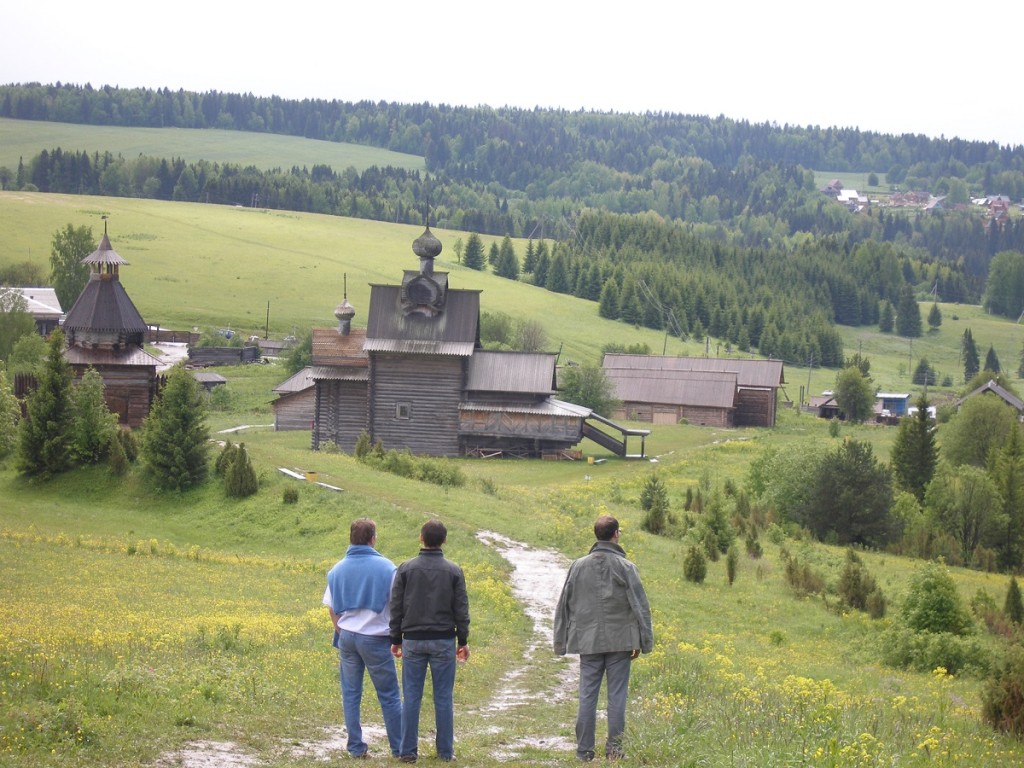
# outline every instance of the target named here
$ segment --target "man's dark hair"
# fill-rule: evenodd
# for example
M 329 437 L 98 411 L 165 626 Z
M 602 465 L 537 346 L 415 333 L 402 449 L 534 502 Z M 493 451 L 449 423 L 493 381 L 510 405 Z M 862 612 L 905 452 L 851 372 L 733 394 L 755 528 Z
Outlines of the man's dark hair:
M 601 516 L 596 521 L 594 525 L 594 530 L 596 538 L 600 541 L 610 541 L 618 530 L 619 526 L 618 520 L 611 516 Z
M 369 545 L 376 534 L 376 526 L 373 520 L 366 518 L 361 518 L 352 522 L 350 529 L 350 544 L 355 545 Z
M 424 546 L 430 548 L 437 548 L 445 543 L 447 536 L 447 530 L 444 524 L 438 520 L 430 520 L 423 525 L 421 529 L 421 535 Z

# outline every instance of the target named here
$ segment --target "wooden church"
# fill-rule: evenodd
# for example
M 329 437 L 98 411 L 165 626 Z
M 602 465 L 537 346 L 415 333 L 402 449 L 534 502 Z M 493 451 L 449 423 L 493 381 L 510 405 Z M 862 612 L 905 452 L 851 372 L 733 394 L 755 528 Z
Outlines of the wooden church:
M 140 426 L 148 414 L 157 390 L 157 368 L 160 360 L 143 349 L 147 327 L 141 315 L 129 297 L 119 279 L 119 268 L 127 263 L 111 246 L 105 227 L 102 239 L 97 249 L 82 261 L 90 267 L 90 279 L 66 317 L 62 327 L 65 335 L 65 357 L 79 379 L 90 366 L 96 370 L 103 380 L 106 404 L 111 412 L 117 414 L 120 424 L 134 428 Z
M 311 374 L 315 389 L 312 446 L 314 450 L 331 441 L 350 453 L 362 431 L 386 449 L 408 449 L 417 455 L 549 457 L 564 455 L 584 437 L 584 421 L 592 416 L 590 409 L 555 399 L 556 355 L 484 351 L 480 342 L 480 291 L 450 288 L 447 273 L 434 271 L 434 261 L 443 247 L 428 227 L 412 245 L 419 262 L 419 270 L 406 270 L 400 284 L 372 284 L 366 329 L 352 328 L 355 310 L 345 298 L 335 311 L 338 327 L 314 329 Z

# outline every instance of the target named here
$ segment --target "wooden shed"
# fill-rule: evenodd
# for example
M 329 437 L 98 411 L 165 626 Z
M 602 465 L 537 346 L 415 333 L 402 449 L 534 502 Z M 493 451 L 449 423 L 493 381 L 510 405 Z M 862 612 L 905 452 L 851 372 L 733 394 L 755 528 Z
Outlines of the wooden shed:
M 275 431 L 293 431 L 312 430 L 314 421 L 316 397 L 312 366 L 307 366 L 273 389 L 278 398 L 272 403 Z

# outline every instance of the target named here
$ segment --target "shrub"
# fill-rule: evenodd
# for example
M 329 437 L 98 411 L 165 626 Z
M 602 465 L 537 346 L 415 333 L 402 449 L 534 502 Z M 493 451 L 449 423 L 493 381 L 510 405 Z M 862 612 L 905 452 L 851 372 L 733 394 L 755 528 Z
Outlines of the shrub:
M 909 628 L 917 632 L 948 633 L 955 635 L 969 634 L 973 628 L 973 623 L 970 615 L 964 606 L 957 591 L 955 583 L 945 566 L 939 563 L 929 563 L 912 576 L 908 593 L 903 605 L 901 613 L 903 623 Z
M 946 633 L 917 632 L 909 628 L 894 625 L 879 635 L 879 646 L 882 660 L 887 666 L 921 672 L 930 672 L 941 667 L 951 674 L 983 674 L 987 672 L 991 663 L 990 655 L 978 638 L 960 636 Z
M 237 446 L 230 441 L 226 441 L 224 446 L 217 458 L 214 469 L 216 476 L 223 477 L 226 475 L 229 466 L 233 463 L 237 450 Z
M 729 548 L 726 557 L 726 562 L 727 580 L 730 587 L 734 583 L 738 569 L 739 551 L 734 542 Z
M 209 396 L 209 401 L 210 409 L 214 411 L 223 412 L 231 410 L 237 398 L 227 384 L 223 384 L 214 387 Z
M 120 477 L 125 475 L 128 471 L 130 467 L 130 463 L 126 454 L 122 440 L 116 436 L 110 442 L 108 452 L 108 463 L 111 473 L 115 476 Z
M 647 532 L 658 535 L 664 533 L 668 522 L 668 513 L 667 502 L 666 498 L 656 497 L 650 500 L 650 504 L 647 508 L 643 519 L 640 526 Z
M 258 489 L 258 479 L 243 443 L 238 446 L 233 459 L 225 470 L 225 489 L 228 496 L 236 498 L 242 498 L 250 496 L 256 493 Z
M 872 619 L 880 619 L 885 616 L 887 608 L 887 602 L 880 588 L 876 588 L 868 594 L 866 601 L 865 609 Z
M 460 467 L 455 463 L 445 459 L 419 458 L 417 462 L 417 479 L 444 487 L 463 487 L 466 483 L 466 478 Z
M 369 434 L 365 429 L 359 435 L 354 447 L 354 455 L 357 459 L 362 460 L 368 456 L 371 450 L 372 446 Z
M 874 618 L 880 618 L 885 613 L 885 599 L 873 576 L 868 573 L 861 559 L 854 550 L 848 549 L 846 555 L 846 563 L 838 584 L 838 591 L 844 605 L 850 608 L 871 613 Z M 868 607 L 870 600 L 874 610 Z M 873 615 L 880 610 L 879 615 Z
M 683 564 L 684 576 L 686 580 L 695 583 L 703 583 L 707 574 L 707 562 L 703 552 L 698 546 L 691 546 L 686 553 Z
M 1009 650 L 1006 657 L 1000 662 L 988 681 L 982 693 L 982 710 L 984 721 L 997 730 L 1011 734 L 1019 739 L 1024 738 L 1024 649 L 1014 647 Z
M 1003 612 L 1008 619 L 1018 625 L 1024 624 L 1024 602 L 1022 602 L 1021 592 L 1016 579 L 1012 577 L 1008 586 Z
M 763 554 L 763 548 L 754 530 L 746 536 L 746 551 L 748 556 L 755 559 L 759 559 Z
M 116 439 L 120 442 L 128 462 L 133 464 L 137 461 L 139 454 L 139 443 L 135 432 L 128 428 L 119 428 L 116 434 Z
M 805 563 L 801 564 L 798 558 L 791 557 L 786 559 L 784 575 L 787 582 L 799 595 L 806 595 L 824 593 L 826 585 L 824 576 L 811 568 L 809 564 Z
M 282 501 L 286 504 L 294 504 L 298 502 L 299 492 L 296 487 L 289 486 L 285 488 L 284 487 Z

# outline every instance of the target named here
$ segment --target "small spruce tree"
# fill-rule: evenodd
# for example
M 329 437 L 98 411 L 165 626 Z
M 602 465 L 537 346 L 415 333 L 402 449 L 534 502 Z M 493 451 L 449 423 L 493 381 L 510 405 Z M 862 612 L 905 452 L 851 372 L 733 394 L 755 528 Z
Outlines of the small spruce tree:
M 726 567 L 727 579 L 729 586 L 732 586 L 736 578 L 739 561 L 739 551 L 734 541 L 730 546 L 726 555 Z
M 49 343 L 47 360 L 42 370 L 37 389 L 28 396 L 27 417 L 22 421 L 20 431 L 18 465 L 20 471 L 25 475 L 48 478 L 71 467 L 73 438 L 72 377 L 69 365 L 63 355 L 64 334 L 58 329 L 53 332 Z
M 215 462 L 214 469 L 215 475 L 219 477 L 224 477 L 228 469 L 233 462 L 237 451 L 237 446 L 232 443 L 229 439 L 225 443 Z
M 227 469 L 225 475 L 225 489 L 228 496 L 235 498 L 244 498 L 255 494 L 258 489 L 258 478 L 245 449 L 244 442 L 237 447 L 234 457 Z
M 198 381 L 180 364 L 170 371 L 167 383 L 144 423 L 142 453 L 153 474 L 157 486 L 164 489 L 181 491 L 203 483 L 208 475 L 207 456 L 208 429 L 206 423 L 206 405 Z
M 1006 596 L 1004 607 L 1004 613 L 1007 618 L 1019 626 L 1024 624 L 1024 601 L 1023 603 L 1020 589 L 1015 577 L 1011 577 Z
M 686 553 L 683 564 L 684 576 L 686 580 L 695 583 L 703 583 L 707 574 L 707 561 L 703 552 L 698 546 L 691 546 Z
M 20 406 L 10 386 L 2 368 L 0 368 L 0 462 L 12 454 L 17 444 L 18 426 L 21 415 Z

